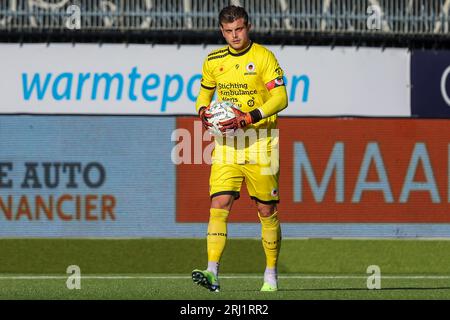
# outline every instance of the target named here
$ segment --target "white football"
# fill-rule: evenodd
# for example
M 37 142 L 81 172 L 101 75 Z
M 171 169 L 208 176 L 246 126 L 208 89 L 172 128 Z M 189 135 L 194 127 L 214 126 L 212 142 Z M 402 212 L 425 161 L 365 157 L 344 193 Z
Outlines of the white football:
M 217 135 L 221 136 L 223 135 L 220 129 L 221 127 L 220 122 L 234 118 L 235 118 L 235 113 L 233 112 L 233 108 L 240 109 L 229 101 L 219 101 L 211 104 L 209 111 L 212 116 L 207 121 L 213 125 L 209 128 L 209 132 L 213 134 L 213 135 Z M 227 135 L 233 134 L 228 132 Z

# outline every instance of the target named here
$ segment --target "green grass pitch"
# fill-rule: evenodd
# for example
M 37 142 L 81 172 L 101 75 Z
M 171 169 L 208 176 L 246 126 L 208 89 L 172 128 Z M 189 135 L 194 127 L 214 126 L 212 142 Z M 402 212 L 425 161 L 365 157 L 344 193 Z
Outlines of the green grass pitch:
M 256 239 L 229 239 L 221 266 L 221 293 L 211 293 L 191 282 L 190 273 L 192 269 L 206 267 L 205 239 L 140 239 L 118 240 L 72 239 L 1 239 L 0 244 L 0 299 L 87 299 L 216 300 L 357 299 L 450 299 L 450 241 L 440 240 L 370 240 L 284 239 L 280 255 L 279 277 L 280 291 L 271 293 L 260 293 L 264 268 L 264 255 L 260 241 Z M 81 270 L 81 289 L 68 290 L 66 283 L 69 276 L 65 271 L 69 265 L 78 265 Z M 378 265 L 381 270 L 381 289 L 371 290 L 367 289 L 367 278 L 371 275 L 366 272 L 368 265 Z

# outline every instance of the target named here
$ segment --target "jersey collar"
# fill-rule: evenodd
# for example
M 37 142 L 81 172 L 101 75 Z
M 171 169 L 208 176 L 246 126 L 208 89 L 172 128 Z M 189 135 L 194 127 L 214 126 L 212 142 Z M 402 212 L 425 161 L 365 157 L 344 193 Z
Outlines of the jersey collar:
M 241 56 L 247 53 L 251 48 L 253 44 L 253 42 L 251 41 L 247 48 L 241 51 L 236 51 L 232 48 L 229 47 L 231 46 L 228 46 L 228 53 L 233 56 Z

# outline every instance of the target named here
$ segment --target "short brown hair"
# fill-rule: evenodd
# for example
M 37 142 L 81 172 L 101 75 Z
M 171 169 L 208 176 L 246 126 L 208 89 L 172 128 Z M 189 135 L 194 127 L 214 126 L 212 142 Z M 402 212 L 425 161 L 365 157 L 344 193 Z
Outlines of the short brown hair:
M 224 23 L 231 23 L 238 19 L 242 18 L 244 19 L 244 23 L 247 27 L 248 23 L 248 15 L 246 11 L 243 7 L 235 6 L 236 5 L 232 5 L 225 7 L 220 11 L 219 16 L 219 23 L 221 27 L 223 22 Z

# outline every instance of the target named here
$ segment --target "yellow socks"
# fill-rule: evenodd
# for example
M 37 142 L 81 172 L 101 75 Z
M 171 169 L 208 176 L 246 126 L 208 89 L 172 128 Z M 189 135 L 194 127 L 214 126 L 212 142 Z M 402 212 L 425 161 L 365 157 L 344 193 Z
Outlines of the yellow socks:
M 277 216 L 277 212 L 274 212 L 271 216 L 267 217 L 263 217 L 258 213 L 261 222 L 262 228 L 262 243 L 266 257 L 267 268 L 276 269 L 278 257 L 280 249 L 281 243 L 281 230 L 279 221 Z
M 210 271 L 217 275 L 218 271 L 219 262 L 225 248 L 227 236 L 227 219 L 229 214 L 229 210 L 210 208 L 210 217 L 208 226 L 207 241 L 208 265 L 208 271 Z M 275 213 L 268 217 L 263 217 L 259 215 L 262 227 L 262 243 L 266 257 L 266 267 L 265 278 L 266 282 L 276 285 L 276 269 L 281 243 L 281 232 L 280 225 L 276 211 Z
M 208 227 L 207 240 L 207 244 L 208 262 L 219 262 L 223 252 L 226 244 L 227 234 L 227 220 L 229 212 L 228 210 L 211 208 L 210 211 L 210 217 Z

